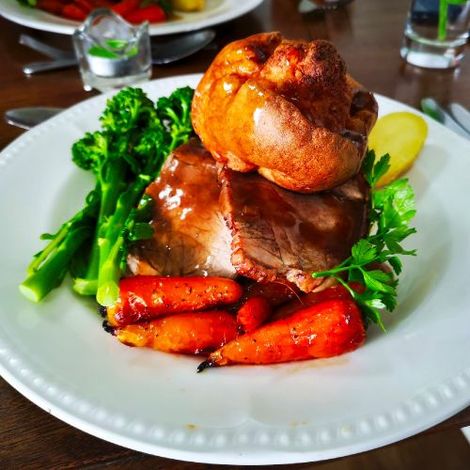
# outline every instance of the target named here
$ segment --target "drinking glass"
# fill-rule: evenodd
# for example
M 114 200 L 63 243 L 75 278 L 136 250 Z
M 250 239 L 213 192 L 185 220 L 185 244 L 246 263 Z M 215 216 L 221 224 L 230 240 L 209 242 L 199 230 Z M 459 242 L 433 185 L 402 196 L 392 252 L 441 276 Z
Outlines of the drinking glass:
M 412 0 L 406 22 L 401 50 L 401 56 L 409 63 L 421 67 L 443 69 L 458 66 L 463 57 L 466 44 L 469 36 L 470 22 L 470 0 Z
M 74 32 L 73 39 L 75 51 L 78 59 L 85 90 L 97 89 L 103 92 L 113 89 L 135 84 L 149 79 L 151 75 L 151 57 L 150 40 L 147 22 L 135 27 L 129 24 L 111 10 L 107 9 L 97 9 L 91 13 L 82 25 Z

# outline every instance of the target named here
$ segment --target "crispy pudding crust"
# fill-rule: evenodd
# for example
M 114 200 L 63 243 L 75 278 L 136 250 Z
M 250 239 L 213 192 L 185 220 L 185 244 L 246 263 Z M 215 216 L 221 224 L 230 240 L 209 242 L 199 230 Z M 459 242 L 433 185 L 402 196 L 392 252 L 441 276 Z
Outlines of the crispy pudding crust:
M 332 44 L 322 40 L 308 42 L 283 39 L 279 33 L 262 33 L 229 44 L 218 54 L 197 87 L 192 107 L 192 117 L 194 128 L 205 146 L 216 160 L 236 171 L 246 172 L 255 171 L 284 188 L 299 192 L 309 193 L 332 188 L 345 182 L 358 172 L 367 146 L 367 137 L 377 117 L 377 104 L 372 94 L 365 90 L 347 74 L 344 62 Z

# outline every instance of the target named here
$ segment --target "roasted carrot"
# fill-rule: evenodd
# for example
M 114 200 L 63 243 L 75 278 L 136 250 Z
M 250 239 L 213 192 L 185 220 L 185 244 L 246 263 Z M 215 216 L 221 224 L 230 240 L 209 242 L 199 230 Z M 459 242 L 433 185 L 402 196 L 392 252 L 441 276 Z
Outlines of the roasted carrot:
M 295 285 L 290 285 L 281 283 L 269 282 L 265 283 L 255 282 L 251 282 L 245 289 L 245 293 L 241 301 L 245 301 L 253 297 L 265 297 L 273 308 L 297 297 L 301 293 Z
M 121 342 L 130 346 L 147 347 L 166 352 L 189 354 L 199 354 L 213 351 L 236 337 L 237 331 L 236 321 L 233 316 L 223 311 L 207 311 L 203 312 L 195 312 L 183 313 L 139 324 L 129 325 L 121 328 L 115 329 L 114 333 Z
M 351 299 L 351 296 L 348 290 L 342 285 L 336 285 L 318 292 L 312 292 L 297 298 L 288 303 L 281 306 L 274 312 L 273 319 L 275 320 L 286 317 L 299 310 L 319 303 L 326 300 L 339 299 Z M 364 288 L 360 283 L 351 283 L 349 287 L 358 292 L 363 292 Z
M 271 307 L 267 299 L 263 297 L 251 297 L 239 309 L 236 317 L 239 330 L 242 333 L 249 333 L 255 330 L 267 320 L 271 312 Z
M 236 303 L 242 295 L 242 289 L 240 285 L 231 279 L 215 277 L 169 277 L 147 276 L 136 276 L 124 278 L 120 281 L 120 297 L 115 305 L 107 308 L 107 318 L 110 326 L 122 326 L 152 319 L 169 314 L 210 309 L 218 306 Z
M 355 302 L 349 299 L 337 299 L 322 302 L 296 312 L 290 316 L 270 323 L 249 334 L 243 335 L 225 345 L 210 355 L 198 368 L 199 372 L 208 367 L 221 366 L 237 364 L 269 364 L 317 358 L 336 356 L 355 349 L 365 341 L 365 331 L 360 311 Z

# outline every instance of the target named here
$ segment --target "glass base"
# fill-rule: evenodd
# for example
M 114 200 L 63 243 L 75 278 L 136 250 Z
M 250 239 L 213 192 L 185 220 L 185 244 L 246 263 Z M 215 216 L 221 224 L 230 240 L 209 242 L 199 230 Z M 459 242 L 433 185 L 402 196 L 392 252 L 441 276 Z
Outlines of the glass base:
M 91 91 L 92 89 L 96 89 L 103 93 L 113 89 L 119 89 L 124 87 L 137 85 L 143 82 L 148 81 L 151 77 L 152 70 L 150 68 L 149 70 L 139 74 L 124 76 L 126 77 L 104 77 L 95 75 L 89 71 L 82 71 L 82 78 L 85 91 Z
M 454 68 L 458 66 L 463 58 L 465 47 L 465 42 L 458 41 L 454 44 L 447 42 L 442 44 L 437 42 L 433 42 L 428 40 L 422 41 L 416 38 L 412 38 L 405 35 L 403 41 L 400 51 L 401 57 L 409 63 L 413 65 L 425 68 L 442 69 Z

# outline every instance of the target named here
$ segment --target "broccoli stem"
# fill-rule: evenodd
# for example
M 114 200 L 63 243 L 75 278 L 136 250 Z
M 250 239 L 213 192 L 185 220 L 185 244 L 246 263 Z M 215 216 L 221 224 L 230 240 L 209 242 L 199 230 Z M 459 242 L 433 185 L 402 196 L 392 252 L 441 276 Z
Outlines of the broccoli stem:
M 98 284 L 98 280 L 96 279 L 78 278 L 74 278 L 73 283 L 73 290 L 78 294 L 84 296 L 92 296 L 96 295 Z
M 97 293 L 97 300 L 100 305 L 105 306 L 112 306 L 119 297 L 119 283 L 121 272 L 121 264 L 123 241 L 123 237 L 119 236 L 113 246 L 111 247 L 107 257 L 100 270 Z
M 89 238 L 89 224 L 83 225 L 78 221 L 76 224 L 71 224 L 68 229 L 65 237 L 61 237 L 56 244 L 55 238 L 53 241 L 53 253 L 48 249 L 48 257 L 36 271 L 30 273 L 19 287 L 20 291 L 25 297 L 34 302 L 38 302 L 44 298 L 49 292 L 60 285 L 66 274 L 73 256 L 87 238 Z
M 115 212 L 109 219 L 105 236 L 99 240 L 100 254 L 100 264 L 98 280 L 97 299 L 98 303 L 103 306 L 112 306 L 117 300 L 119 296 L 119 282 L 122 270 L 124 238 L 124 231 L 130 221 L 128 220 L 132 210 L 137 207 L 148 184 L 157 177 L 168 155 L 179 145 L 187 139 L 192 128 L 190 124 L 185 127 L 181 126 L 173 129 L 171 142 L 166 149 L 159 149 L 160 158 L 152 159 L 150 164 L 131 187 L 119 197 Z
M 54 237 L 46 247 L 36 256 L 30 264 L 27 269 L 27 273 L 31 275 L 38 271 L 38 270 L 45 261 L 60 245 L 66 237 L 70 231 L 74 223 L 74 219 L 78 216 L 78 214 L 70 220 L 64 223 Z
M 98 278 L 100 266 L 100 252 L 99 241 L 104 235 L 106 228 L 106 219 L 116 210 L 117 201 L 123 189 L 126 171 L 125 165 L 121 162 L 117 162 L 109 168 L 109 172 L 106 176 L 106 181 L 101 181 L 100 187 L 101 193 L 100 209 L 94 237 L 92 244 L 88 266 L 85 277 L 81 278 L 75 278 L 73 284 L 73 288 L 76 293 L 86 296 L 96 295 L 98 284 Z
M 96 188 L 86 197 L 86 205 L 70 219 L 64 223 L 43 250 L 35 256 L 27 271 L 28 276 L 19 287 L 22 294 L 32 301 L 38 302 L 47 295 L 50 291 L 59 286 L 68 270 L 75 254 L 86 240 L 90 238 L 90 229 L 96 222 L 99 208 Z
M 136 182 L 128 190 L 121 194 L 118 200 L 115 213 L 111 216 L 106 226 L 107 228 L 104 237 L 99 239 L 100 261 L 97 294 L 97 300 L 100 305 L 107 306 L 113 305 L 119 296 L 119 279 L 121 274 L 121 270 L 123 239 L 123 233 L 126 226 L 126 222 L 131 212 L 138 204 L 146 187 L 150 182 L 152 178 L 140 175 Z

